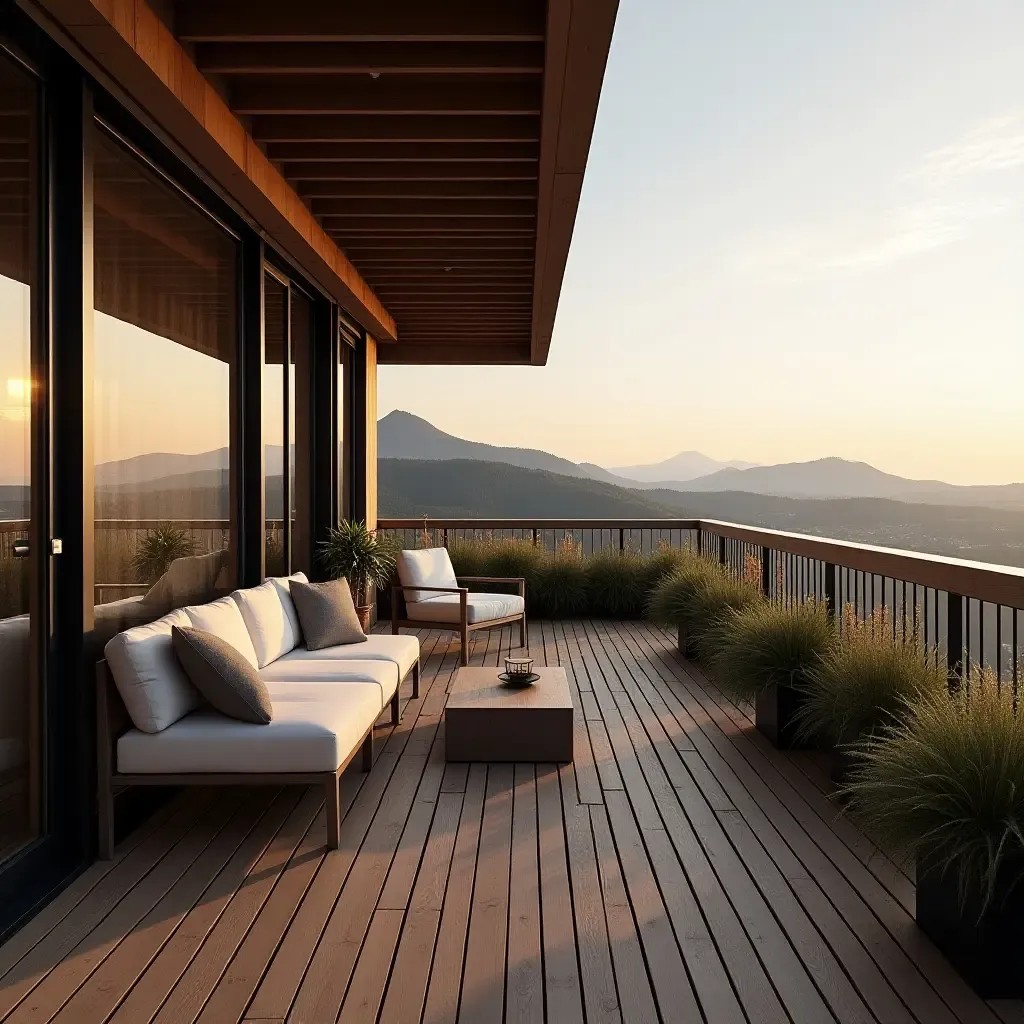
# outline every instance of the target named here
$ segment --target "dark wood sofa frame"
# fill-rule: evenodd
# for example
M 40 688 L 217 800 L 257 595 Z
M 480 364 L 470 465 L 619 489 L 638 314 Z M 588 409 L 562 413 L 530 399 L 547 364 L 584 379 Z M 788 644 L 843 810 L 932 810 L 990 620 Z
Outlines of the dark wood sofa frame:
M 525 577 L 508 578 L 473 576 L 458 576 L 457 583 L 516 585 L 518 595 L 524 599 L 524 612 L 513 615 L 472 623 L 468 622 L 468 601 L 469 587 L 462 586 L 451 588 L 421 585 L 404 586 L 396 582 L 391 585 L 391 611 L 392 633 L 397 634 L 402 627 L 418 629 L 427 628 L 459 633 L 461 644 L 461 666 L 468 665 L 469 634 L 473 631 L 486 630 L 514 622 L 519 622 L 520 648 L 526 645 Z M 405 595 L 406 591 L 460 595 L 460 620 L 456 623 L 449 621 L 413 620 L 408 618 Z
M 334 772 L 253 773 L 160 773 L 126 774 L 117 771 L 117 740 L 134 726 L 117 689 L 105 658 L 96 664 L 97 714 L 98 853 L 100 859 L 112 859 L 114 846 L 114 797 L 116 788 L 128 786 L 249 785 L 319 784 L 324 786 L 328 849 L 337 849 L 340 844 L 340 776 L 357 754 L 361 753 L 361 769 L 369 773 L 373 764 L 373 723 L 362 737 L 360 742 Z M 390 703 L 392 725 L 398 725 L 400 718 L 400 694 L 402 678 Z M 420 666 L 418 658 L 412 667 L 414 700 L 419 696 Z

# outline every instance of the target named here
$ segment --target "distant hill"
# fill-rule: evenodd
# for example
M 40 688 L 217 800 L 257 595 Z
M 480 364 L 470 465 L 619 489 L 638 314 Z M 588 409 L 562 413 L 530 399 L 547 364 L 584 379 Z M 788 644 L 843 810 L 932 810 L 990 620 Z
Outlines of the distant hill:
M 884 498 L 800 499 L 741 492 L 690 492 L 628 488 L 474 460 L 430 462 L 385 459 L 379 462 L 379 504 L 381 518 L 418 518 L 425 514 L 435 518 L 541 518 L 713 518 L 770 528 L 1011 565 L 1024 565 L 1024 518 L 1017 512 L 999 509 L 900 502 Z
M 1024 484 L 977 486 L 959 486 L 936 480 L 914 480 L 883 472 L 866 463 L 833 458 L 805 462 L 756 467 L 744 470 L 729 468 L 693 480 L 667 483 L 663 487 L 684 491 L 743 491 L 751 493 L 810 498 L 869 497 L 889 498 L 900 501 L 934 504 L 1024 508 Z
M 596 481 L 479 460 L 416 460 L 378 459 L 378 506 L 381 517 L 413 518 L 424 515 L 454 518 L 465 517 L 668 518 L 678 514 L 672 508 L 650 499 L 647 494 Z
M 550 472 L 572 477 L 589 477 L 590 473 L 575 463 L 539 450 L 497 446 L 462 439 L 438 429 L 424 419 L 404 411 L 396 410 L 378 421 L 378 458 L 385 459 L 450 460 L 457 459 L 470 459 L 511 465 Z
M 684 482 L 729 468 L 738 469 L 749 469 L 757 464 L 733 460 L 725 461 L 718 461 L 696 451 L 683 451 L 668 459 L 655 463 L 613 468 L 607 471 L 616 477 L 644 483 L 654 483 L 663 481 Z

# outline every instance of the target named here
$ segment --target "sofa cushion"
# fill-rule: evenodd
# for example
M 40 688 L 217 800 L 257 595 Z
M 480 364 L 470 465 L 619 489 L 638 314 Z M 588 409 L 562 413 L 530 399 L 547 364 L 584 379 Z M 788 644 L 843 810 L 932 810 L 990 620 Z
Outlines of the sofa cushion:
M 175 656 L 172 646 L 172 626 L 191 626 L 191 621 L 183 610 L 176 610 L 158 620 L 119 633 L 107 642 L 104 651 L 114 682 L 135 727 L 143 733 L 157 733 L 167 728 L 200 705 L 202 700 Z
M 258 668 L 262 668 L 293 649 L 301 640 L 301 627 L 290 593 L 290 582 L 305 583 L 306 578 L 303 573 L 290 577 L 268 579 L 258 586 L 236 591 L 231 595 L 238 605 L 256 654 Z
M 375 660 L 390 661 L 397 665 L 400 679 L 404 679 L 419 658 L 420 650 L 418 638 L 411 635 L 393 635 L 370 633 L 366 642 L 358 645 L 345 645 L 326 648 L 316 651 L 309 651 L 300 646 L 284 659 L 291 658 L 339 660 Z
M 467 595 L 467 616 L 469 624 L 521 614 L 525 608 L 524 599 L 519 595 L 471 593 Z M 407 605 L 407 615 L 410 620 L 459 624 L 461 612 L 459 595 L 442 595 L 431 599 Z
M 423 586 L 428 585 L 446 588 L 457 588 L 458 584 L 447 549 L 443 547 L 401 551 L 398 555 L 396 565 L 400 583 L 405 587 Z M 415 602 L 438 596 L 436 592 L 408 590 L 403 593 L 406 602 Z
M 264 682 L 245 658 L 226 641 L 210 633 L 190 627 L 174 626 L 172 630 L 172 643 L 174 651 L 192 683 L 214 709 L 231 718 L 255 724 L 268 724 L 273 716 L 269 693 Z
M 319 683 L 268 684 L 275 718 L 265 726 L 231 720 L 211 709 L 197 710 L 156 735 L 147 735 L 133 729 L 123 735 L 117 742 L 118 771 L 125 774 L 180 773 L 250 773 L 319 772 L 334 771 L 350 755 L 379 715 L 379 688 L 373 683 L 340 685 Z
M 395 662 L 380 660 L 367 660 L 312 658 L 299 648 L 259 671 L 260 678 L 268 682 L 335 682 L 340 684 L 374 682 L 380 689 L 380 704 L 381 708 L 392 698 L 399 685 L 399 670 Z
M 313 584 L 297 582 L 290 590 L 301 625 L 305 647 L 310 650 L 317 650 L 332 646 L 355 644 L 365 642 L 366 638 L 355 609 L 349 584 L 346 579 L 338 579 L 327 582 Z
M 190 620 L 183 625 L 190 625 L 198 629 L 214 634 L 227 642 L 233 647 L 255 668 L 259 667 L 255 649 L 247 629 L 238 604 L 232 597 L 228 596 L 206 604 L 189 606 L 182 609 Z

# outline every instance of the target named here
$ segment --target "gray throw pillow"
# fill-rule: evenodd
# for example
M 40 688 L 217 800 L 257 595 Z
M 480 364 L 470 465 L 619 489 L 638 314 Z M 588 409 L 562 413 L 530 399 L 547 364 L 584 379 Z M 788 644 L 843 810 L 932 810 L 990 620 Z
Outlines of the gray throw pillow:
M 306 648 L 310 650 L 319 650 L 327 647 L 365 642 L 367 638 L 361 627 L 354 605 L 348 581 L 344 578 L 323 583 L 311 584 L 291 581 L 290 592 L 301 626 Z
M 226 641 L 211 633 L 200 629 L 174 626 L 172 630 L 172 647 L 189 679 L 203 697 L 218 711 L 228 717 L 253 724 L 267 724 L 273 719 L 273 711 L 267 687 L 249 661 Z

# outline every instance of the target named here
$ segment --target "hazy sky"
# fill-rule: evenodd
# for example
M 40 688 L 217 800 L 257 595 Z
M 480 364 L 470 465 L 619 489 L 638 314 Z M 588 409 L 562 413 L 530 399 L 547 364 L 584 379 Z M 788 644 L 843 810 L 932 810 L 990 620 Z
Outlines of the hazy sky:
M 459 435 L 500 444 L 540 447 L 564 456 L 611 465 L 662 459 L 682 449 L 767 463 L 839 455 L 906 475 L 966 483 L 1024 481 L 1024 2 L 1009 0 L 622 0 L 549 362 L 546 368 L 381 368 L 380 409 L 406 408 Z

